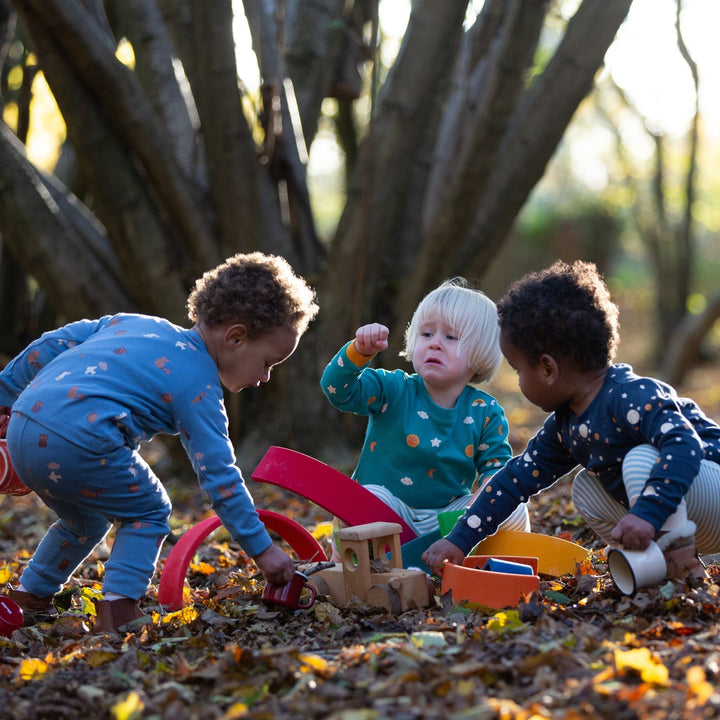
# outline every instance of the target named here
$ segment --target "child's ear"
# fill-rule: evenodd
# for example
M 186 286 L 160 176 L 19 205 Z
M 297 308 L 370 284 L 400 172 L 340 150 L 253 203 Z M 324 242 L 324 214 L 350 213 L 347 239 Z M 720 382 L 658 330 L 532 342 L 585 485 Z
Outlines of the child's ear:
M 553 384 L 558 378 L 560 371 L 557 361 L 551 356 L 547 354 L 542 354 L 539 362 L 543 379 L 549 384 Z
M 243 324 L 233 324 L 227 328 L 223 336 L 223 343 L 227 348 L 232 350 L 244 342 L 248 337 L 248 332 L 247 327 Z

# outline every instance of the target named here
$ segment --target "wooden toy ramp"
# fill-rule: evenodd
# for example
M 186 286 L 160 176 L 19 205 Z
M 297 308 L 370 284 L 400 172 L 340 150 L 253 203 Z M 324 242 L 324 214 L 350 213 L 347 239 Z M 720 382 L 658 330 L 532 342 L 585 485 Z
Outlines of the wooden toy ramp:
M 313 502 L 337 517 L 349 526 L 356 526 L 371 522 L 387 522 L 398 523 L 402 528 L 400 538 L 401 545 L 416 538 L 416 534 L 398 514 L 369 491 L 346 475 L 318 460 L 300 452 L 272 445 L 266 453 L 251 476 L 253 480 L 273 484 L 293 492 Z
M 471 551 L 470 555 L 478 555 L 489 556 L 493 555 L 538 557 L 538 574 L 553 576 L 559 576 L 576 573 L 576 565 L 586 559 L 588 550 L 579 545 L 561 538 L 530 532 L 501 530 L 482 541 Z

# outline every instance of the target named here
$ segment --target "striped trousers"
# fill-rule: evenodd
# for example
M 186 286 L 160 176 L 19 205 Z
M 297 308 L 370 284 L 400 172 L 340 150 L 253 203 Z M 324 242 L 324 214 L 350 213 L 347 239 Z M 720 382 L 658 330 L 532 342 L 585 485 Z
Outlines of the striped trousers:
M 699 554 L 714 554 L 720 552 L 720 465 L 703 459 L 699 471 L 679 508 L 666 522 L 662 529 L 668 530 L 686 518 L 696 524 L 696 547 Z M 576 510 L 604 541 L 609 544 L 613 528 L 627 513 L 627 509 L 610 496 L 595 476 L 582 469 L 575 477 L 572 488 L 572 497 Z M 660 453 L 652 445 L 640 445 L 630 451 L 624 459 L 622 467 L 623 479 L 631 507 L 644 488 L 651 471 L 656 464 Z
M 383 486 L 369 484 L 364 487 L 371 492 L 398 513 L 419 536 L 425 535 L 439 528 L 438 514 L 447 511 L 457 511 L 464 510 L 470 502 L 471 495 L 462 496 L 457 498 L 444 508 L 422 509 L 412 508 L 392 494 Z M 530 521 L 526 504 L 521 504 L 515 510 L 500 526 L 498 529 L 526 531 L 530 531 Z

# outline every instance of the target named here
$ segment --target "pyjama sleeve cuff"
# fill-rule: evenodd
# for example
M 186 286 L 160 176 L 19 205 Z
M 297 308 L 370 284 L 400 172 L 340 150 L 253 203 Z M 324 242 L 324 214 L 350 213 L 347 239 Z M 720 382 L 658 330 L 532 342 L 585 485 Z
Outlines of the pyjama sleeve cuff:
M 346 347 L 346 355 L 351 362 L 358 367 L 364 366 L 370 362 L 375 355 L 374 354 L 369 356 L 363 355 L 358 352 L 355 347 L 354 341 L 351 341 Z

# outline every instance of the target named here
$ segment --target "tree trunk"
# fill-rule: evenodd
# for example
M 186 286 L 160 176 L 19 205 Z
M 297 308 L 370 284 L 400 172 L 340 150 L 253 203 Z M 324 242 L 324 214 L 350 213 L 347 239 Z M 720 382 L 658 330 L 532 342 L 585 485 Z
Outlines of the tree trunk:
M 364 424 L 329 408 L 317 384 L 325 363 L 362 322 L 375 320 L 391 326 L 391 348 L 379 361 L 395 367 L 404 327 L 422 294 L 452 273 L 480 277 L 497 251 L 589 88 L 631 0 L 583 0 L 553 52 L 540 45 L 551 0 L 487 0 L 473 27 L 464 28 L 469 0 L 415 0 L 398 56 L 386 73 L 379 63 L 377 0 L 242 0 L 263 80 L 259 99 L 243 92 L 235 66 L 231 0 L 135 0 L 86 3 L 79 0 L 12 0 L 24 30 L 12 38 L 31 47 L 60 107 L 79 172 L 75 197 L 55 178 L 46 178 L 23 157 L 20 142 L 6 126 L 0 134 L 0 218 L 3 245 L 46 294 L 59 318 L 69 319 L 135 308 L 183 323 L 188 289 L 197 276 L 234 252 L 257 249 L 283 255 L 318 288 L 321 312 L 294 356 L 274 372 L 272 384 L 227 400 L 241 445 L 292 444 L 307 450 L 342 446 L 343 429 L 356 438 Z M 328 252 L 317 236 L 307 184 L 307 156 L 326 96 L 339 100 L 338 131 L 348 150 L 347 202 Z M 361 89 L 358 63 L 371 80 L 369 123 L 363 126 L 351 105 Z M 120 38 L 126 38 L 135 53 L 135 67 L 126 67 L 114 55 Z M 6 0 L 0 0 L 0 27 L 12 28 Z M 549 56 L 547 65 L 536 68 L 537 58 Z M 0 52 L 0 63 L 19 62 Z

